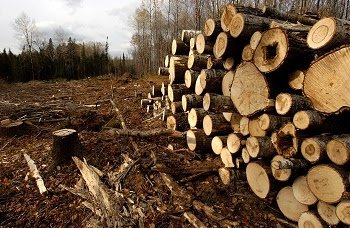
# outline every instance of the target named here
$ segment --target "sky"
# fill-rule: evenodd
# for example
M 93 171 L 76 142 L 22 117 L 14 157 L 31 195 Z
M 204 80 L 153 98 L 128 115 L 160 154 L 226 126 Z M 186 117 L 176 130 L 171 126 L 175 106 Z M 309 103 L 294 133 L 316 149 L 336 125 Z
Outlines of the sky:
M 83 42 L 93 41 L 105 43 L 108 35 L 109 51 L 112 57 L 119 56 L 123 53 L 127 54 L 130 49 L 130 41 L 133 31 L 131 24 L 130 19 L 136 8 L 141 4 L 141 0 L 0 0 L 0 50 L 9 49 L 18 55 L 21 48 L 20 42 L 15 39 L 15 33 L 11 25 L 17 16 L 24 12 L 31 18 L 35 19 L 36 25 L 44 37 L 50 37 L 55 38 L 55 32 L 57 28 L 62 27 L 66 34 L 77 40 L 77 42 Z

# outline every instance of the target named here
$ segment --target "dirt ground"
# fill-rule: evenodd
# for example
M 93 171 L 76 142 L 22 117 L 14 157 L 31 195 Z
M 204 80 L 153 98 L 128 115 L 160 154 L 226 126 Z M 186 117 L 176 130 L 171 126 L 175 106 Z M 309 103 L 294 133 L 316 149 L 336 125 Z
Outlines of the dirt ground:
M 127 154 L 133 159 L 139 159 L 138 164 L 133 167 L 125 178 L 122 188 L 125 194 L 133 195 L 149 205 L 143 209 L 145 227 L 192 227 L 174 206 L 172 197 L 156 171 L 150 170 L 154 163 L 151 155 L 156 153 L 158 160 L 170 167 L 185 167 L 198 162 L 218 160 L 213 154 L 195 154 L 184 150 L 174 157 L 167 149 L 167 144 L 175 142 L 185 146 L 184 140 L 176 140 L 165 137 L 142 139 L 135 137 L 134 140 L 142 153 L 136 155 L 127 136 L 108 137 L 102 129 L 114 117 L 109 103 L 101 103 L 99 107 L 94 106 L 98 100 L 111 99 L 113 89 L 114 101 L 121 112 L 129 129 L 151 129 L 157 127 L 166 127 L 160 119 L 147 120 L 153 116 L 140 107 L 140 98 L 135 98 L 135 91 L 142 92 L 145 98 L 152 84 L 160 84 L 166 78 L 150 77 L 134 81 L 106 76 L 76 81 L 38 82 L 7 84 L 0 81 L 0 119 L 28 120 L 35 125 L 32 129 L 24 134 L 11 137 L 0 137 L 0 227 L 78 227 L 85 226 L 94 213 L 82 205 L 82 199 L 63 189 L 62 185 L 70 187 L 74 186 L 80 178 L 80 173 L 72 161 L 60 166 L 53 166 L 50 154 L 52 143 L 52 131 L 63 128 L 73 128 L 78 130 L 83 149 L 84 157 L 88 163 L 106 173 L 118 167 L 122 162 L 121 154 Z M 273 200 L 261 200 L 255 196 L 245 181 L 237 181 L 229 185 L 223 185 L 217 173 L 213 173 L 191 181 L 180 184 L 198 199 L 210 206 L 226 218 L 236 222 L 236 227 L 283 227 L 287 225 L 278 222 L 278 218 L 283 218 Z M 29 169 L 22 153 L 26 153 L 35 161 L 49 193 L 41 196 L 33 178 L 26 178 Z M 208 218 L 203 214 L 188 208 L 209 227 L 219 227 L 220 225 Z M 186 176 L 180 174 L 174 177 L 177 181 Z

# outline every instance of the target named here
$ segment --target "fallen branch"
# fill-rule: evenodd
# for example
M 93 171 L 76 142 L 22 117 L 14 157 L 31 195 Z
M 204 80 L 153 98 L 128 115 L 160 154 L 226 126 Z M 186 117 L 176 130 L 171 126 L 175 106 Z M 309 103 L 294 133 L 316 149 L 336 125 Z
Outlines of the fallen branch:
M 30 174 L 36 181 L 36 183 L 39 189 L 40 194 L 44 194 L 47 193 L 47 190 L 44 184 L 44 182 L 42 178 L 39 173 L 39 172 L 36 166 L 34 161 L 30 158 L 30 156 L 25 153 L 24 152 L 24 156 L 30 169 Z
M 185 212 L 183 215 L 189 223 L 193 225 L 196 228 L 207 228 L 207 226 L 202 222 L 192 213 L 188 211 L 189 212 Z
M 182 138 L 184 137 L 184 133 L 177 131 L 176 131 L 169 129 L 161 128 L 157 128 L 149 130 L 137 130 L 121 129 L 105 127 L 108 131 L 112 136 L 117 135 L 134 136 L 143 138 L 150 137 L 160 136 L 167 137 Z

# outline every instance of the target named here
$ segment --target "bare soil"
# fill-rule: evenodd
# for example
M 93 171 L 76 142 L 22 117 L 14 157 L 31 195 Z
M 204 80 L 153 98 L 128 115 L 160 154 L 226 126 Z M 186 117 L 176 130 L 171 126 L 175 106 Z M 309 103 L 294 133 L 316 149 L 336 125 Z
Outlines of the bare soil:
M 73 128 L 77 130 L 84 149 L 84 156 L 88 163 L 106 173 L 118 167 L 123 161 L 121 154 L 126 153 L 133 159 L 140 159 L 138 163 L 128 174 L 123 182 L 123 191 L 125 195 L 133 194 L 144 203 L 145 227 L 191 227 L 172 203 L 172 196 L 157 172 L 150 170 L 154 163 L 151 154 L 156 154 L 158 159 L 169 167 L 186 167 L 195 162 L 215 159 L 213 154 L 196 154 L 183 150 L 179 156 L 173 156 L 166 148 L 169 143 L 178 143 L 184 145 L 184 141 L 163 137 L 143 139 L 133 138 L 141 152 L 141 156 L 135 154 L 128 138 L 123 136 L 110 138 L 102 129 L 106 124 L 118 127 L 113 121 L 114 116 L 109 103 L 101 103 L 98 107 L 94 106 L 98 100 L 111 99 L 113 90 L 114 100 L 121 112 L 129 129 L 151 129 L 157 127 L 165 127 L 165 123 L 158 119 L 147 120 L 153 116 L 140 107 L 140 99 L 135 97 L 135 91 L 143 93 L 143 97 L 147 96 L 152 84 L 160 84 L 166 78 L 152 77 L 132 81 L 122 78 L 116 78 L 108 76 L 75 81 L 39 82 L 8 84 L 0 82 L 0 120 L 8 118 L 15 120 L 19 119 L 31 121 L 35 126 L 30 132 L 12 137 L 0 136 L 0 226 L 7 227 L 80 227 L 85 225 L 94 214 L 82 205 L 82 199 L 63 189 L 61 184 L 72 188 L 80 178 L 80 173 L 73 162 L 54 167 L 50 165 L 52 162 L 50 154 L 52 143 L 52 131 L 63 128 Z M 210 206 L 226 218 L 236 222 L 238 227 L 283 227 L 276 219 L 283 217 L 276 208 L 276 204 L 272 199 L 262 200 L 255 196 L 245 181 L 238 181 L 227 186 L 222 184 L 217 172 L 189 182 L 180 184 L 198 199 Z M 42 196 L 32 178 L 25 180 L 29 169 L 22 153 L 27 153 L 35 162 L 50 194 Z M 188 208 L 209 227 L 219 227 L 219 225 L 209 219 L 205 215 Z M 50 121 L 64 118 L 69 118 L 55 123 Z M 176 176 L 174 179 L 178 180 L 186 176 Z

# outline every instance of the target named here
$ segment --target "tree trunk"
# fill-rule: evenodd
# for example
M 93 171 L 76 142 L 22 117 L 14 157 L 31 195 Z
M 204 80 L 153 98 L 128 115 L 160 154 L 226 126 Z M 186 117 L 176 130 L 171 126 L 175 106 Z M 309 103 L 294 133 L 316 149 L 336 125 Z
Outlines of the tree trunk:
M 346 191 L 349 184 L 348 172 L 342 170 L 339 166 L 327 164 L 323 164 L 314 166 L 308 171 L 307 176 L 307 181 L 310 188 L 314 195 L 320 200 L 327 203 L 332 204 L 337 203 L 341 200 L 343 195 Z
M 304 95 L 310 99 L 315 110 L 324 113 L 336 113 L 345 109 L 350 109 L 350 90 L 347 85 L 348 76 L 348 72 L 350 72 L 350 46 L 346 46 L 338 49 L 334 50 L 320 58 L 310 66 L 305 76 L 303 91 Z M 326 66 L 332 66 L 330 67 L 324 67 Z
M 161 89 L 162 87 L 161 85 L 157 86 L 158 85 L 153 85 L 152 88 L 152 97 L 161 97 L 162 95 Z
M 268 85 L 264 76 L 251 62 L 243 62 L 237 67 L 231 88 L 231 98 L 234 104 L 238 111 L 242 115 L 252 115 L 258 112 L 268 108 L 272 106 L 272 100 L 269 99 L 270 94 L 269 93 Z
M 221 93 L 222 87 L 221 89 L 221 85 L 224 75 L 225 75 L 225 71 L 221 70 L 217 70 L 213 69 L 211 70 L 203 69 L 199 77 L 201 86 L 207 92 Z
M 217 36 L 213 49 L 213 53 L 215 57 L 215 58 L 219 59 L 224 58 L 235 56 L 241 56 L 241 54 L 243 47 L 242 47 L 235 42 L 234 38 L 227 33 L 223 32 L 222 32 Z
M 243 135 L 239 133 L 232 133 L 228 135 L 227 142 L 227 149 L 231 152 L 229 153 L 235 154 L 239 152 L 244 145 L 246 145 L 246 141 L 243 139 Z
M 196 150 L 198 151 L 202 151 L 211 150 L 211 145 L 212 137 L 207 136 L 204 132 L 203 130 L 188 130 L 186 136 L 187 144 L 190 150 L 192 151 Z
M 228 136 L 216 136 L 212 139 L 211 146 L 211 147 L 214 153 L 218 155 L 220 155 L 221 151 L 225 146 L 227 144 L 227 140 Z
M 53 144 L 51 152 L 51 156 L 53 161 L 53 166 L 59 165 L 65 162 L 71 160 L 72 156 L 76 156 L 80 157 L 82 154 L 82 150 L 77 131 L 73 129 L 62 129 L 60 130 L 55 131 L 52 133 L 53 137 Z
M 199 33 L 200 35 L 201 31 L 191 30 L 182 30 L 181 39 L 184 43 L 188 44 L 190 43 L 190 39 L 196 37 Z
M 223 60 L 221 59 L 217 59 L 213 56 L 209 56 L 207 62 L 207 67 L 206 67 L 208 70 L 213 69 L 222 69 L 223 67 Z
M 276 151 L 271 141 L 270 137 L 266 136 L 258 137 L 251 136 L 247 138 L 246 143 L 246 147 L 250 157 L 255 158 L 269 158 L 274 156 L 275 154 L 276 156 Z
M 236 15 L 237 11 L 234 5 L 230 4 L 223 6 L 223 11 L 221 17 L 221 27 L 224 32 L 228 32 L 229 30 L 230 25 L 233 17 Z
M 171 84 L 176 84 L 183 83 L 184 81 L 184 77 L 185 73 L 188 68 L 187 67 L 188 60 L 188 56 L 172 56 L 170 59 L 169 73 L 170 81 Z
M 197 50 L 199 54 L 213 54 L 213 50 L 214 42 L 213 37 L 204 36 L 203 34 L 198 34 L 198 36 L 196 38 L 196 50 Z
M 197 55 L 193 54 L 189 56 L 188 63 L 188 68 L 195 71 L 201 71 L 201 70 L 206 68 L 208 59 L 208 55 Z
M 203 127 L 205 134 L 209 136 L 215 134 L 224 135 L 232 131 L 230 123 L 228 123 L 222 114 L 208 114 L 210 115 L 206 115 L 203 120 Z
M 176 131 L 185 131 L 190 128 L 189 127 L 187 119 L 187 113 L 178 113 L 171 116 L 167 117 L 167 129 L 170 129 Z
M 181 101 L 182 99 L 182 95 L 189 94 L 193 93 L 192 92 L 192 90 L 186 87 L 185 84 L 174 84 L 172 85 L 168 85 L 168 94 L 170 101 L 174 102 L 175 101 Z
M 301 148 L 301 152 L 304 158 L 310 162 L 314 164 L 314 163 L 318 163 L 322 161 L 326 160 L 327 156 L 326 155 L 326 146 L 328 142 L 332 139 L 332 136 L 326 135 L 317 135 L 319 136 L 314 136 L 310 138 L 307 138 L 302 141 Z
M 277 204 L 280 210 L 283 214 L 286 217 L 291 220 L 297 223 L 300 217 L 304 212 L 308 211 L 308 206 L 298 202 L 294 196 L 293 191 L 291 186 L 287 186 L 287 187 L 282 188 L 278 193 L 276 198 Z
M 289 116 L 293 115 L 300 110 L 305 110 L 312 109 L 312 105 L 310 102 L 310 100 L 303 96 L 292 94 L 284 93 L 280 93 L 276 98 L 276 102 L 275 106 L 276 108 L 276 112 L 281 115 L 284 115 Z
M 200 129 L 203 128 L 203 120 L 206 115 L 210 113 L 206 111 L 202 108 L 192 108 L 189 113 L 188 120 L 190 127 L 195 127 Z
M 230 97 L 216 94 L 212 93 L 206 93 L 203 98 L 203 106 L 204 110 L 209 111 L 221 112 L 225 112 L 232 111 L 232 112 L 236 111 L 234 106 L 232 102 Z
M 189 49 L 190 51 L 189 45 L 180 40 L 178 40 L 174 39 L 172 42 L 172 55 L 188 55 Z
M 187 70 L 185 73 L 185 77 L 184 78 L 186 87 L 191 89 L 194 90 L 195 88 L 196 81 L 200 74 L 200 72 L 191 70 Z
M 182 95 L 182 107 L 185 112 L 188 111 L 189 111 L 193 108 L 199 108 L 203 107 L 203 98 L 204 97 L 193 94 Z
M 259 125 L 262 130 L 269 132 L 276 131 L 276 130 L 281 128 L 284 125 L 289 122 L 291 122 L 292 118 L 290 117 L 286 117 L 273 115 L 265 113 L 258 117 L 259 121 Z
M 159 67 L 158 70 L 158 75 L 165 76 L 169 76 L 169 68 L 165 67 Z
M 168 83 L 163 82 L 162 84 L 161 91 L 162 95 L 164 96 L 168 95 L 167 91 L 168 93 Z
M 232 19 L 230 26 L 230 33 L 232 37 L 237 38 L 239 37 L 245 41 L 249 41 L 252 35 L 257 31 L 264 31 L 269 28 L 270 24 L 272 21 L 272 19 L 247 14 L 237 13 Z
M 171 110 L 173 114 L 184 112 L 183 108 L 182 107 L 182 102 L 180 101 L 176 101 L 178 102 L 171 102 Z
M 307 181 L 306 176 L 298 176 L 294 181 L 292 187 L 294 196 L 297 200 L 298 201 L 303 204 L 306 205 L 310 206 L 316 204 L 318 200 L 316 196 L 312 193 L 308 185 Z
M 210 37 L 215 37 L 222 31 L 221 28 L 221 21 L 219 20 L 217 20 L 210 18 L 206 20 L 204 28 L 204 35 Z
M 350 162 L 350 135 L 339 135 L 331 137 L 334 138 L 328 142 L 326 148 L 327 154 L 330 160 L 334 163 L 338 165 L 342 165 L 347 166 Z
M 264 17 L 265 16 L 269 16 L 269 17 L 281 20 L 286 21 L 293 23 L 299 23 L 307 25 L 314 25 L 317 21 L 317 20 L 306 17 L 300 15 L 295 13 L 291 13 L 283 12 L 271 7 L 265 6 L 262 9 Z

